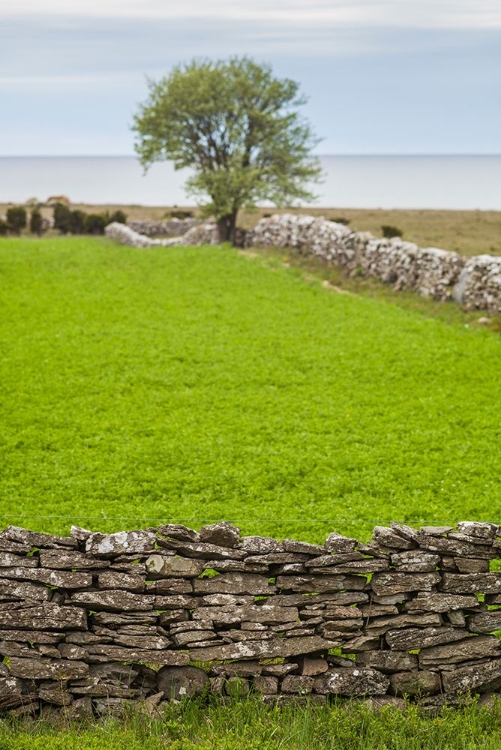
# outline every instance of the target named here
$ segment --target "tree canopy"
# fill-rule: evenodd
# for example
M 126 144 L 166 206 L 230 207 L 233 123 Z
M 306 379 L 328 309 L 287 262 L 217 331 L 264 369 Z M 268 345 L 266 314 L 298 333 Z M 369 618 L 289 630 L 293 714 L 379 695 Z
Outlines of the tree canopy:
M 297 108 L 306 102 L 299 94 L 299 85 L 291 79 L 274 77 L 270 66 L 244 57 L 218 61 L 198 60 L 175 67 L 170 74 L 157 82 L 148 79 L 149 95 L 134 118 L 133 130 L 137 133 L 135 148 L 141 162 L 146 169 L 156 161 L 171 160 L 176 169 L 191 168 L 193 173 L 186 185 L 188 193 L 197 199 L 206 214 L 216 217 L 221 241 L 234 241 L 237 213 L 240 208 L 252 208 L 259 202 L 268 201 L 278 205 L 290 204 L 297 200 L 308 201 L 314 198 L 308 186 L 318 180 L 321 172 L 318 160 L 310 154 L 316 141 L 307 122 L 300 115 Z

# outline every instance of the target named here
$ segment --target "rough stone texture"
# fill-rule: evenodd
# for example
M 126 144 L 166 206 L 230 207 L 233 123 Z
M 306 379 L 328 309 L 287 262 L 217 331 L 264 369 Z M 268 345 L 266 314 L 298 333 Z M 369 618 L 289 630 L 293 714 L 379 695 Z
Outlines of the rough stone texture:
M 373 591 L 378 595 L 389 595 L 403 592 L 424 591 L 430 590 L 440 583 L 441 578 L 439 573 L 426 573 L 422 574 L 414 573 L 400 573 L 392 572 L 390 573 L 376 573 L 373 577 L 371 582 Z
M 330 694 L 350 696 L 383 695 L 387 692 L 390 683 L 388 677 L 375 670 L 355 667 L 353 668 L 346 668 L 330 669 L 328 673 L 314 679 L 314 688 L 315 692 L 323 694 Z
M 146 562 L 146 566 L 149 575 L 156 578 L 171 577 L 181 577 L 183 578 L 200 576 L 204 569 L 204 564 L 202 561 L 186 559 L 178 556 L 165 556 L 158 554 L 154 554 L 147 558 Z
M 441 687 L 440 676 L 435 672 L 423 670 L 424 671 L 402 672 L 396 673 L 391 675 L 390 680 L 391 688 L 395 695 L 400 696 L 408 695 L 408 696 L 432 694 L 438 692 Z
M 480 658 L 501 656 L 499 639 L 495 636 L 487 635 L 476 637 L 469 637 L 464 640 L 452 643 L 425 648 L 421 649 L 419 656 L 420 667 L 424 668 L 437 665 L 454 664 L 461 662 Z
M 167 237 L 180 237 L 186 234 L 191 229 L 201 223 L 199 219 L 193 218 L 186 218 L 184 219 L 174 218 L 162 221 L 142 220 L 129 220 L 126 226 L 138 233 L 150 237 L 162 236 Z
M 205 542 L 223 547 L 236 547 L 240 539 L 240 529 L 227 522 L 223 522 L 205 526 L 200 529 L 200 541 Z

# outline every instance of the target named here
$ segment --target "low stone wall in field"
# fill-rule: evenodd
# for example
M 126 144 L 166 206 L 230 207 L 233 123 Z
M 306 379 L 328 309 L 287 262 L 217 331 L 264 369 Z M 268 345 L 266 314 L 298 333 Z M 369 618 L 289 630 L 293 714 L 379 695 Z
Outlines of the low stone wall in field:
M 133 701 L 153 712 L 161 710 L 161 702 L 206 694 L 245 696 L 252 692 L 273 703 L 307 695 L 319 702 L 335 696 L 366 698 L 377 704 L 404 705 L 401 696 L 409 696 L 431 710 L 445 702 L 456 703 L 468 692 L 486 694 L 501 691 L 501 643 L 495 632 L 501 630 L 501 572 L 490 572 L 491 562 L 501 557 L 500 528 L 490 523 L 461 523 L 456 527 L 423 527 L 419 530 L 400 524 L 375 528 L 371 544 L 331 532 L 324 545 L 256 536 L 242 537 L 237 527 L 224 522 L 203 527 L 199 532 L 181 525 L 167 524 L 145 530 L 102 534 L 72 526 L 70 537 L 33 532 L 12 526 L 0 532 L 0 711 L 27 714 L 61 711 L 68 717 L 84 717 L 121 709 Z
M 192 228 L 201 224 L 201 220 L 194 218 L 178 219 L 180 218 L 174 218 L 162 221 L 140 220 L 130 220 L 126 223 L 132 230 L 148 237 L 156 237 L 160 236 L 169 237 L 178 237 L 183 235 Z

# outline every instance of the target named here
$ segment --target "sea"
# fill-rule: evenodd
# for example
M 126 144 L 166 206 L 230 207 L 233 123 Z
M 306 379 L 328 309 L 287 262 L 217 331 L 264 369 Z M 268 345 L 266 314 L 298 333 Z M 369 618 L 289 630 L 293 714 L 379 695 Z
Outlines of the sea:
M 501 155 L 321 155 L 320 159 L 324 174 L 323 182 L 313 188 L 318 197 L 312 205 L 319 207 L 406 209 L 501 210 Z M 33 198 L 43 202 L 53 195 L 66 195 L 74 203 L 162 206 L 184 206 L 193 204 L 183 187 L 189 171 L 175 171 L 171 163 L 165 162 L 153 165 L 146 174 L 134 156 L 44 156 L 0 157 L 0 202 L 21 203 Z

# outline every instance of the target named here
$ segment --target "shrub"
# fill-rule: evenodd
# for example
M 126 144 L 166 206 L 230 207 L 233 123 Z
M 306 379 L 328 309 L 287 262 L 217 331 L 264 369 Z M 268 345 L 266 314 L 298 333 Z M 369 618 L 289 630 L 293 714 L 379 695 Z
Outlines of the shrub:
M 24 229 L 27 225 L 27 216 L 26 209 L 21 206 L 15 206 L 9 208 L 6 215 L 7 217 L 7 222 L 9 230 L 15 234 L 19 235 L 22 229 Z
M 105 214 L 106 220 L 107 218 L 107 223 L 118 222 L 116 223 L 126 224 L 127 220 L 127 215 L 121 210 L 117 210 L 110 214 Z
M 83 211 L 79 210 L 75 210 L 70 212 L 69 221 L 69 231 L 73 234 L 84 234 L 86 227 L 86 215 Z
M 31 233 L 41 236 L 43 232 L 43 218 L 41 213 L 38 208 L 34 208 L 31 213 L 29 228 Z
M 70 230 L 70 222 L 71 212 L 69 208 L 65 205 L 61 203 L 56 203 L 54 207 L 54 228 L 58 230 L 64 234 L 67 234 Z
M 108 223 L 107 217 L 103 214 L 87 214 L 85 218 L 85 233 L 97 235 L 104 234 L 104 230 Z
M 347 227 L 350 223 L 350 219 L 348 219 L 344 217 L 336 217 L 331 219 L 332 222 L 346 225 Z
M 388 238 L 399 237 L 403 237 L 403 231 L 391 225 L 382 225 L 381 230 L 382 228 L 383 237 Z
M 7 233 L 9 228 L 7 222 L 0 218 L 0 236 L 5 236 Z

